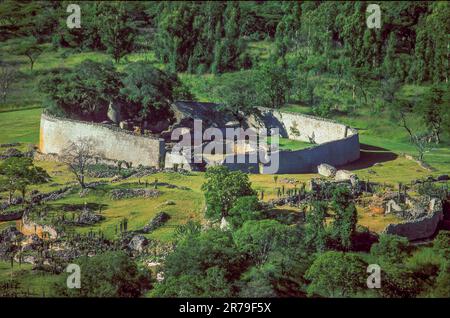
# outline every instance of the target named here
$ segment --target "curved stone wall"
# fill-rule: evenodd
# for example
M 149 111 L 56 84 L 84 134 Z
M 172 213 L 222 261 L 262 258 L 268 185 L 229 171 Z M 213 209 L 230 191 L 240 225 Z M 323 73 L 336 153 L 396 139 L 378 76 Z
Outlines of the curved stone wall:
M 249 119 L 249 125 L 254 127 L 278 128 L 281 136 L 290 139 L 308 142 L 314 139 L 315 144 L 308 148 L 295 151 L 283 150 L 279 150 L 279 168 L 277 173 L 282 174 L 317 172 L 317 166 L 323 163 L 337 166 L 346 164 L 360 158 L 360 151 L 359 136 L 357 130 L 340 123 L 330 120 L 302 114 L 289 112 L 283 112 L 266 108 L 258 107 L 262 116 L 257 117 L 253 116 Z M 260 173 L 266 173 L 265 167 L 261 168 Z
M 295 151 L 279 150 L 279 168 L 276 173 L 283 174 L 317 172 L 317 166 L 323 163 L 338 166 L 357 160 L 360 156 L 359 137 L 357 131 L 345 125 L 330 120 L 296 113 L 286 112 L 258 107 L 261 116 L 251 116 L 247 122 L 250 127 L 259 128 L 278 128 L 282 137 L 300 141 L 315 142 L 311 147 Z M 113 126 L 59 118 L 44 113 L 41 118 L 40 143 L 39 147 L 41 152 L 47 154 L 51 153 L 60 154 L 70 141 L 74 141 L 81 137 L 92 137 L 97 143 L 99 152 L 103 154 L 106 159 L 127 161 L 135 166 L 139 165 L 161 167 L 169 167 L 178 161 L 176 156 L 166 155 L 164 140 L 135 134 Z M 237 164 L 226 164 L 232 169 L 264 173 L 274 173 L 267 165 L 259 164 L 235 163 Z M 182 160 L 184 165 L 186 160 Z
M 99 151 L 106 159 L 117 160 L 123 160 L 131 163 L 135 166 L 139 165 L 160 167 L 165 149 L 165 144 L 164 140 L 135 134 L 112 126 L 60 118 L 46 114 L 42 114 L 40 125 L 40 141 L 39 145 L 40 151 L 47 154 L 51 153 L 60 154 L 69 142 L 73 142 L 80 138 L 91 137 L 96 143 Z

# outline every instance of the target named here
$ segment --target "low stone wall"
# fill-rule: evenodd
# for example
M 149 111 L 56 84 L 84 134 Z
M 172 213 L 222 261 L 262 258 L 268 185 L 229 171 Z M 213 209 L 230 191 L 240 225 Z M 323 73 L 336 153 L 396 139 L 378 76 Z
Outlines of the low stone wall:
M 424 239 L 430 237 L 435 233 L 438 226 L 439 222 L 443 220 L 443 209 L 442 202 L 438 199 L 433 198 L 430 202 L 429 210 L 427 215 L 423 217 L 417 219 L 396 224 L 389 224 L 382 233 L 402 236 L 407 238 L 411 241 L 415 240 Z
M 118 160 L 123 160 L 131 163 L 135 166 L 141 165 L 159 167 L 164 158 L 165 148 L 165 143 L 163 139 L 154 138 L 135 134 L 112 126 L 60 118 L 45 114 L 41 114 L 40 137 L 39 147 L 40 151 L 46 154 L 60 154 L 69 142 L 73 142 L 80 138 L 89 137 L 96 142 L 98 151 L 107 159 Z

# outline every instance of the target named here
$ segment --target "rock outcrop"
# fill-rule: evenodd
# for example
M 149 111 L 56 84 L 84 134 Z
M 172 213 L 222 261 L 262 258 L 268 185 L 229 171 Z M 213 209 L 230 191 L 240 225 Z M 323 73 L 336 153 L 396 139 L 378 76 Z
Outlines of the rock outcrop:
M 160 212 L 146 225 L 144 226 L 143 231 L 145 233 L 149 233 L 161 226 L 170 219 L 170 215 L 165 212 Z
M 334 177 L 337 171 L 338 170 L 334 167 L 328 164 L 322 163 L 317 167 L 318 171 L 319 174 L 326 177 Z

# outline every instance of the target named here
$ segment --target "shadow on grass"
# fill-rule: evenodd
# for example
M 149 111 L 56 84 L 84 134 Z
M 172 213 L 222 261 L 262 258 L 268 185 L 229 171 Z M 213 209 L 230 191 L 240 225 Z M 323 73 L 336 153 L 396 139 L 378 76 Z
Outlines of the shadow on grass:
M 341 168 L 352 171 L 353 170 L 358 170 L 368 168 L 373 166 L 377 163 L 381 163 L 391 161 L 397 159 L 398 155 L 389 150 L 380 147 L 364 144 L 360 144 L 360 158 L 356 161 L 346 165 Z
M 278 209 L 271 209 L 273 210 L 266 211 L 266 217 L 277 220 L 281 223 L 291 225 L 289 224 L 293 224 L 306 221 L 304 219 L 304 218 L 303 214 L 299 212 L 296 212 L 290 209 L 276 208 Z

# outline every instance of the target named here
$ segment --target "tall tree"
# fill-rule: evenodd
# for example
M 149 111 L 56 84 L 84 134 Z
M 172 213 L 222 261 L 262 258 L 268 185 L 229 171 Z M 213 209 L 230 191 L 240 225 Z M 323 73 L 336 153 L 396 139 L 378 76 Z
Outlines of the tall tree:
M 111 54 L 117 64 L 121 58 L 132 51 L 136 34 L 136 28 L 130 17 L 126 4 L 121 2 L 115 3 L 105 3 L 107 2 L 101 4 L 100 12 L 100 20 L 102 24 L 100 29 L 102 42 L 106 45 L 107 52 Z
M 338 241 L 340 246 L 345 250 L 349 250 L 351 248 L 352 240 L 353 235 L 355 234 L 357 222 L 357 211 L 353 202 L 352 203 L 351 194 L 347 187 L 338 187 L 333 190 L 332 195 L 332 199 L 331 206 L 334 212 L 334 219 L 331 230 L 333 237 Z
M 216 166 L 208 168 L 205 175 L 206 181 L 202 186 L 204 193 L 207 207 L 206 212 L 206 216 L 213 219 L 219 219 L 228 216 L 228 212 L 239 197 L 255 195 L 255 191 L 251 188 L 251 184 L 247 174 L 239 171 L 230 171 L 226 166 Z
M 9 192 L 9 203 L 11 203 L 13 193 L 16 191 L 20 191 L 24 203 L 25 201 L 25 196 L 28 185 L 34 184 L 43 183 L 49 180 L 50 178 L 46 171 L 40 167 L 34 165 L 31 158 L 17 157 L 13 157 L 5 160 L 0 164 L 0 186 Z

